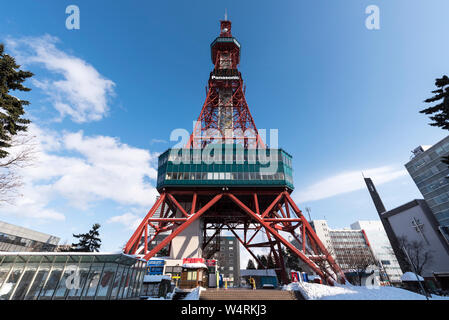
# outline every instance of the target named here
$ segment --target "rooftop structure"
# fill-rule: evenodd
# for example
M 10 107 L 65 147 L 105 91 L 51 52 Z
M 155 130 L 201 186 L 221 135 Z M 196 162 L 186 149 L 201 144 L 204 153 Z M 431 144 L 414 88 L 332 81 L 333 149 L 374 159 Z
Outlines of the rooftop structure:
M 54 251 L 59 243 L 60 238 L 40 232 L 19 226 L 0 221 L 0 251 L 20 252 L 23 251 Z

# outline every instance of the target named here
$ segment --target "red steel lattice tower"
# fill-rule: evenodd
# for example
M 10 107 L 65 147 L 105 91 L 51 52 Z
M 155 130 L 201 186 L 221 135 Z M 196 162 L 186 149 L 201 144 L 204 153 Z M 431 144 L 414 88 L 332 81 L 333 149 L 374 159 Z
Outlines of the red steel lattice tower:
M 245 147 L 251 147 L 264 146 L 260 137 L 255 124 L 248 107 L 245 97 L 242 77 L 237 68 L 240 61 L 240 43 L 231 35 L 231 22 L 226 20 L 221 22 L 221 30 L 220 35 L 211 45 L 211 57 L 214 67 L 209 80 L 206 99 L 189 141 L 188 147 L 204 147 L 208 142 L 220 140 L 224 142 L 234 141 L 243 143 Z
M 282 283 L 289 283 L 283 252 L 284 247 L 299 258 L 305 268 L 320 276 L 324 283 L 345 282 L 344 274 L 315 233 L 290 195 L 293 190 L 291 156 L 282 149 L 270 149 L 265 146 L 259 134 L 245 98 L 242 76 L 237 67 L 240 61 L 240 43 L 231 35 L 231 22 L 225 19 L 221 24 L 220 35 L 211 43 L 211 57 L 214 68 L 209 77 L 206 99 L 187 145 L 182 149 L 169 149 L 159 157 L 157 188 L 160 196 L 129 240 L 124 250 L 127 254 L 138 254 L 148 260 L 166 246 L 172 251 L 172 241 L 185 234 L 189 228 L 199 228 L 202 234 L 198 254 L 206 255 L 204 250 L 222 230 L 231 232 L 257 262 L 261 263 L 252 248 L 269 248 L 269 255 L 276 263 L 276 271 Z M 148 244 L 162 234 L 163 240 L 150 250 Z M 261 239 L 260 234 L 265 234 L 265 239 Z

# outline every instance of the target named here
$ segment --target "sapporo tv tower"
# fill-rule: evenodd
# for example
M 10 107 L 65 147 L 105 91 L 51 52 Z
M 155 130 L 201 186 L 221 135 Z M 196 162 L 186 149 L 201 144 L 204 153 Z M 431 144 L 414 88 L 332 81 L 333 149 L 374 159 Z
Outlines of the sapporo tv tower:
M 267 148 L 261 139 L 245 98 L 242 75 L 237 69 L 240 59 L 240 43 L 231 35 L 231 22 L 226 19 L 221 22 L 220 35 L 211 44 L 211 57 L 214 68 L 210 75 L 206 99 L 187 145 L 179 149 L 169 149 L 159 157 L 157 188 L 160 196 L 129 240 L 124 250 L 127 254 L 138 254 L 148 260 L 166 246 L 172 259 L 206 257 L 206 247 L 219 237 L 221 231 L 230 231 L 247 250 L 256 261 L 261 263 L 251 248 L 260 247 L 270 248 L 269 255 L 274 259 L 278 276 L 282 283 L 289 282 L 281 249 L 285 247 L 300 258 L 306 268 L 320 276 L 324 283 L 344 282 L 345 276 L 317 236 L 290 195 L 293 190 L 291 156 L 282 149 Z M 149 244 L 154 238 L 164 236 L 163 240 L 149 251 Z M 296 246 L 285 238 L 293 241 Z

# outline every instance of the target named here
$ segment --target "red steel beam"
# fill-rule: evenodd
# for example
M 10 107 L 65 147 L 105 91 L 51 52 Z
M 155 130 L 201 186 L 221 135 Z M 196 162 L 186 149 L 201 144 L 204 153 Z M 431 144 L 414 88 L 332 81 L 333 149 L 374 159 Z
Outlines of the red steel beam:
M 258 201 L 258 197 L 256 193 L 254 193 L 253 198 L 254 196 L 254 201 L 256 212 L 259 216 L 260 214 L 259 205 Z
M 220 231 L 222 229 L 223 225 L 223 224 L 218 228 L 217 228 L 213 235 L 210 237 L 202 247 L 203 249 L 207 247 L 207 246 L 216 236 Z M 206 232 L 206 227 L 205 230 Z
M 304 261 L 310 267 L 324 280 L 324 274 L 315 263 L 314 263 L 298 250 L 290 243 L 286 240 L 273 228 L 264 222 L 262 218 L 257 215 L 245 205 L 237 198 L 233 195 L 229 193 L 225 194 L 232 199 L 239 207 L 252 217 L 266 228 L 276 239 L 280 241 L 287 247 Z
M 150 218 L 146 220 L 150 222 L 183 222 L 188 220 L 188 218 Z
M 264 242 L 250 244 L 247 244 L 248 247 L 268 247 L 273 245 L 273 241 L 268 241 Z
M 340 276 L 342 281 L 345 281 L 346 279 L 343 272 L 333 258 L 329 253 L 320 240 L 316 235 L 314 232 L 310 232 L 308 235 L 313 239 L 320 249 L 326 256 L 329 263 L 334 271 L 334 272 L 339 273 Z M 288 201 L 297 215 L 301 215 L 302 216 L 301 210 L 299 209 L 291 198 L 287 191 L 284 193 Z M 313 230 L 313 229 L 307 221 L 306 219 L 303 219 L 303 225 L 305 225 L 305 229 Z
M 222 192 L 222 188 L 218 187 L 211 187 L 206 189 L 200 190 L 191 191 L 185 190 L 167 190 L 173 195 L 183 195 L 192 196 L 194 192 L 198 195 L 209 195 L 211 194 L 211 190 L 216 192 L 218 193 Z M 257 195 L 269 195 L 276 196 L 280 193 L 284 192 L 282 188 L 275 188 L 277 189 L 263 190 L 257 191 Z M 253 196 L 254 194 L 254 190 L 249 189 L 232 189 L 231 192 L 236 195 L 244 195 Z
M 256 231 L 255 232 L 247 242 L 248 244 L 251 243 L 251 242 L 259 231 L 260 231 L 261 227 L 262 226 L 258 226 Z
M 181 212 L 185 217 L 189 217 L 189 215 L 185 210 L 178 202 L 170 193 L 167 193 L 168 197 L 175 205 Z
M 145 225 L 145 229 L 144 233 L 145 231 L 144 244 L 144 253 L 146 254 L 148 247 L 148 224 Z
M 268 222 L 277 222 L 281 223 L 292 222 L 300 222 L 304 221 L 300 218 L 264 218 L 263 221 Z
M 284 202 L 286 210 L 287 216 L 288 218 L 292 217 L 290 215 L 290 210 L 287 199 L 286 198 L 285 196 L 284 198 Z
M 251 255 L 259 265 L 263 265 L 261 261 L 257 257 L 249 248 L 247 244 L 243 241 L 240 238 L 233 229 L 229 228 L 229 225 L 228 227 L 229 229 L 239 241 Z
M 283 195 L 283 193 L 280 193 L 275 199 L 268 207 L 263 213 L 261 216 L 263 219 L 269 212 L 270 214 L 270 212 L 279 201 Z
M 147 222 L 147 219 L 153 216 L 153 215 L 162 202 L 165 200 L 166 194 L 162 193 L 158 200 L 155 203 L 146 216 L 142 221 L 139 226 L 131 237 L 126 246 L 125 247 L 125 251 L 126 253 L 130 253 L 130 251 L 136 240 L 140 241 L 140 237 L 139 237 L 142 233 L 144 227 Z
M 189 214 L 193 215 L 195 213 L 197 200 L 197 193 L 195 193 L 197 192 L 193 193 L 193 197 L 192 202 L 191 213 Z
M 160 243 L 153 248 L 149 253 L 144 256 L 144 260 L 148 260 L 152 257 L 169 243 L 175 237 L 180 233 L 185 230 L 188 226 L 196 220 L 203 214 L 218 201 L 222 198 L 223 194 L 218 194 L 196 213 L 188 218 L 187 220 L 176 229 Z

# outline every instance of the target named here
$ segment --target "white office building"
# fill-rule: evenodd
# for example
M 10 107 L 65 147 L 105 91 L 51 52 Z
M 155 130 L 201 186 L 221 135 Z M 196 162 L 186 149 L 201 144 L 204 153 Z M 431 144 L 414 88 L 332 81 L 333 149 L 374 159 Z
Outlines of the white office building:
M 376 260 L 380 263 L 383 270 L 386 274 L 389 280 L 393 283 L 401 281 L 402 272 L 398 261 L 395 255 L 386 232 L 381 221 L 379 220 L 372 220 L 368 221 L 357 221 L 351 225 L 351 229 L 356 230 L 363 230 L 365 233 Z

